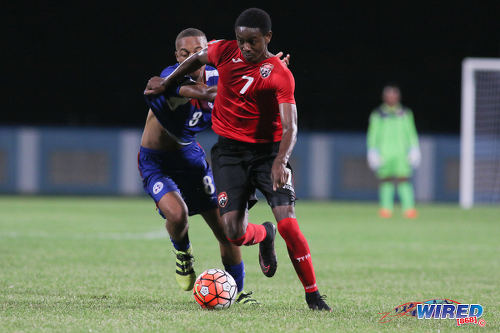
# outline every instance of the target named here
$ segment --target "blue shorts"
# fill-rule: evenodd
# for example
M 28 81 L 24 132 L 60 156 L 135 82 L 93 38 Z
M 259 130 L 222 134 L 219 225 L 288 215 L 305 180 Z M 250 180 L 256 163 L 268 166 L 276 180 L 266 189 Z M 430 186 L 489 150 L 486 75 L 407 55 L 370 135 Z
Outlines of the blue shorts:
M 169 192 L 176 191 L 181 195 L 187 206 L 189 211 L 189 216 L 197 214 L 213 209 L 217 207 L 217 197 L 212 172 L 206 160 L 205 153 L 196 141 L 178 151 L 159 151 L 141 147 L 138 157 L 138 165 L 142 180 L 145 192 L 150 195 L 157 204 L 164 195 Z M 161 211 L 158 210 L 161 216 L 165 218 Z

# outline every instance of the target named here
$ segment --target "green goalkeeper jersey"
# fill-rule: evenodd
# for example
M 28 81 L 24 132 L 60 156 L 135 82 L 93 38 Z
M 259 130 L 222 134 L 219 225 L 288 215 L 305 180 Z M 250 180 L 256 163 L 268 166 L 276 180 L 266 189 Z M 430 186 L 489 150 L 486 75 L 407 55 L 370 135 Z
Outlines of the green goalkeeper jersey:
M 410 148 L 414 147 L 418 147 L 418 138 L 412 111 L 410 109 L 398 104 L 392 107 L 384 103 L 374 110 L 370 115 L 367 139 L 367 143 L 368 149 L 376 149 L 382 157 L 398 157 L 406 159 Z

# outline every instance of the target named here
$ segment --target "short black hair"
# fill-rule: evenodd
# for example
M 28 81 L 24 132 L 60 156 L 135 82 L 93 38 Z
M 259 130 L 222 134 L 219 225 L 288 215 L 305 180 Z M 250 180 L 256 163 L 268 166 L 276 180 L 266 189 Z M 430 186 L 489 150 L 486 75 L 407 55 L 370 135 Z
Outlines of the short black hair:
M 271 31 L 272 24 L 271 23 L 271 19 L 268 13 L 262 9 L 256 8 L 250 8 L 245 10 L 240 14 L 236 20 L 234 27 L 235 29 L 239 27 L 258 28 L 263 35 Z
M 198 29 L 194 28 L 189 28 L 182 30 L 177 36 L 175 42 L 176 47 L 177 47 L 177 43 L 181 38 L 188 37 L 204 37 L 206 40 L 206 36 L 204 32 Z
M 388 82 L 384 85 L 383 90 L 387 89 L 385 88 L 390 88 L 398 90 L 400 90 L 400 86 L 399 85 L 397 82 L 391 81 L 392 82 Z

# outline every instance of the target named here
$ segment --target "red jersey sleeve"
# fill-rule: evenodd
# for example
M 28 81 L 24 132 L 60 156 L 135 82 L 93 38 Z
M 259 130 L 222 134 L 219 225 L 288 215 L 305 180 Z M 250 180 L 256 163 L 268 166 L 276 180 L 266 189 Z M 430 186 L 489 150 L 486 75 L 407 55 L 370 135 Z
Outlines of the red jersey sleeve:
M 277 75 L 275 79 L 276 89 L 276 96 L 278 104 L 284 103 L 288 103 L 295 104 L 294 92 L 295 88 L 295 83 L 294 78 L 290 70 L 283 65 L 283 70 Z
M 213 40 L 208 43 L 207 53 L 209 62 L 216 67 L 223 63 L 231 58 L 232 50 L 230 47 L 231 45 L 231 41 L 225 40 Z

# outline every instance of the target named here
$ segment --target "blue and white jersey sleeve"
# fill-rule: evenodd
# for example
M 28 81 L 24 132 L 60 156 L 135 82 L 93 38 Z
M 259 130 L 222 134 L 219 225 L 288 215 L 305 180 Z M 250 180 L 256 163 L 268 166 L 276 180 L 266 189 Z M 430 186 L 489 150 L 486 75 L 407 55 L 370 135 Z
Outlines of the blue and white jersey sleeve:
M 179 91 L 182 86 L 183 85 L 188 81 L 189 81 L 194 84 L 195 82 L 191 77 L 187 76 L 185 76 L 183 81 L 177 86 L 171 89 L 170 91 L 166 92 L 166 94 L 172 97 L 175 96 L 179 96 Z M 180 64 L 175 64 L 175 65 L 167 67 L 161 72 L 160 77 L 168 77 L 179 65 Z
M 206 84 L 209 86 L 216 86 L 218 83 L 219 75 L 217 70 L 216 69 L 209 66 L 206 66 L 205 75 Z
M 204 130 L 211 126 L 211 113 L 213 106 L 211 102 L 183 97 L 179 95 L 179 91 L 182 85 L 179 85 L 168 90 L 160 95 L 145 95 L 146 101 L 160 123 L 170 135 L 176 139 L 181 144 L 188 144 L 195 140 L 195 134 Z M 206 65 L 205 72 L 205 81 L 208 86 L 215 86 L 218 82 L 218 73 L 216 69 Z M 164 69 L 161 73 L 160 77 L 168 77 L 180 64 L 175 64 Z M 192 79 L 186 76 L 187 81 Z

